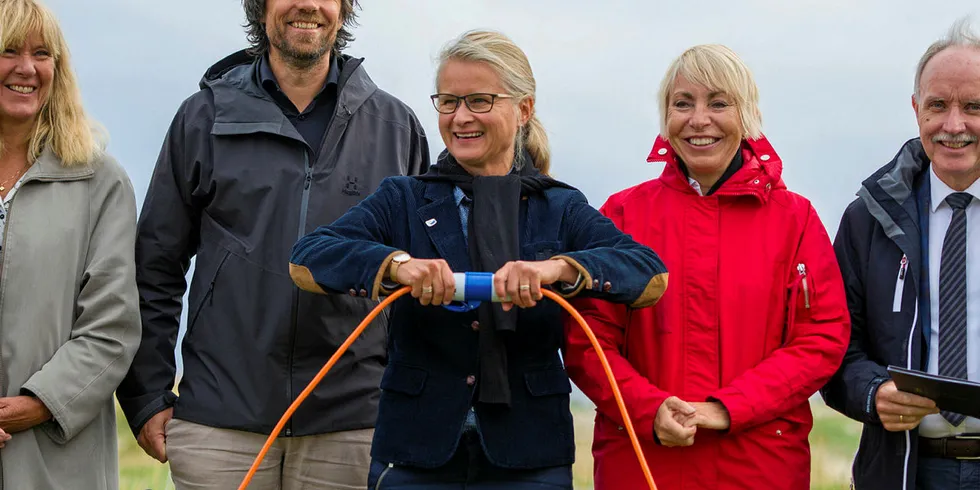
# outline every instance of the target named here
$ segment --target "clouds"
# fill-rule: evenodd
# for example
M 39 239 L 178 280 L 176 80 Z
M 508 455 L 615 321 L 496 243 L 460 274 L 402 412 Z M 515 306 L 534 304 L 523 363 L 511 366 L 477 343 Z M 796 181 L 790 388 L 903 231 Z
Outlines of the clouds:
M 658 129 L 655 93 L 664 69 L 673 57 L 694 43 L 719 42 L 733 47 L 754 71 L 761 90 L 764 130 L 785 162 L 784 176 L 790 188 L 812 199 L 831 235 L 860 181 L 892 156 L 904 140 L 917 135 L 910 103 L 915 64 L 922 52 L 960 16 L 980 13 L 974 0 L 948 0 L 940 10 L 928 11 L 921 2 L 873 0 L 767 0 L 686 2 L 517 0 L 366 0 L 349 54 L 366 58 L 364 66 L 380 87 L 411 104 L 425 126 L 435 155 L 442 148 L 428 96 L 433 90 L 435 58 L 445 42 L 471 28 L 494 28 L 512 37 L 528 54 L 538 81 L 538 110 L 552 141 L 555 174 L 581 188 L 598 207 L 612 192 L 659 175 L 660 169 L 644 161 Z M 242 10 L 238 0 L 88 0 L 47 0 L 66 30 L 88 109 L 107 127 L 111 136 L 110 150 L 125 164 L 141 200 L 166 129 L 180 102 L 194 92 L 204 71 L 217 60 L 245 45 Z

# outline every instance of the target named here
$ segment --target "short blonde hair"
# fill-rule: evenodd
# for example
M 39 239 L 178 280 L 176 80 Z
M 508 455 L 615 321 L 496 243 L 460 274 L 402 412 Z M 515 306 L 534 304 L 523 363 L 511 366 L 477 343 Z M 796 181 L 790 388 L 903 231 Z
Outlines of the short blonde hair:
M 667 117 L 670 95 L 678 77 L 682 76 L 690 82 L 715 90 L 722 91 L 734 99 L 744 131 L 743 138 L 756 139 L 762 135 L 762 119 L 760 110 L 758 89 L 751 71 L 732 50 L 722 45 L 714 44 L 693 46 L 685 51 L 671 63 L 661 83 L 659 92 L 660 132 L 663 137 L 667 138 Z
M 46 100 L 43 101 L 28 144 L 28 159 L 31 163 L 37 159 L 46 146 L 67 166 L 79 165 L 93 160 L 102 149 L 96 137 L 97 129 L 85 114 L 78 85 L 70 64 L 68 46 L 55 16 L 37 0 L 0 0 L 0 49 L 19 49 L 31 35 L 39 35 L 54 60 L 54 75 Z
M 518 103 L 525 99 L 536 100 L 536 82 L 528 59 L 523 51 L 509 38 L 502 33 L 491 31 L 469 31 L 449 43 L 442 51 L 439 57 L 439 66 L 437 72 L 437 79 L 447 61 L 456 60 L 487 63 L 498 76 L 505 89 Z M 534 164 L 540 173 L 549 176 L 550 164 L 550 149 L 547 135 L 541 122 L 534 113 L 525 125 L 518 130 L 515 143 L 515 160 L 520 166 L 524 148 L 530 154 Z

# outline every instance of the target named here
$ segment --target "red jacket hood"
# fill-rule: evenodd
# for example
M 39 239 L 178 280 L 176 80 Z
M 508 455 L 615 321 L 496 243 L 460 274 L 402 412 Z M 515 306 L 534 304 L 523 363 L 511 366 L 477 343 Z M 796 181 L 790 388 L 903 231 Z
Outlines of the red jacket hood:
M 742 167 L 717 190 L 716 195 L 753 195 L 764 201 L 768 200 L 769 193 L 775 189 L 786 189 L 785 185 L 781 178 L 782 168 L 782 161 L 764 135 L 756 139 L 743 139 L 741 149 L 744 163 Z M 676 152 L 663 136 L 658 136 L 647 159 L 650 163 L 666 163 L 665 168 L 660 178 L 666 185 L 685 192 L 694 192 L 678 162 Z

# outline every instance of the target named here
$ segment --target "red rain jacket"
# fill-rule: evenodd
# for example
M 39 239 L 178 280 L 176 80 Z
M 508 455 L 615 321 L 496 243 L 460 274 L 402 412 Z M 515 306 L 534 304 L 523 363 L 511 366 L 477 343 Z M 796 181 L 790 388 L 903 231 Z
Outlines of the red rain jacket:
M 596 333 L 616 377 L 659 490 L 808 489 L 810 468 L 808 436 L 813 423 L 808 401 L 839 367 L 849 340 L 850 323 L 842 280 L 828 234 L 809 201 L 787 190 L 781 178 L 782 162 L 765 138 L 742 143 L 743 166 L 711 196 L 701 197 L 689 184 L 668 142 L 658 137 L 648 161 L 667 162 L 661 177 L 614 194 L 601 209 L 620 229 L 657 251 L 671 275 L 667 291 L 656 306 L 637 310 L 593 299 L 576 299 L 575 304 Z M 606 377 L 593 348 L 574 320 L 568 319 L 566 363 L 570 378 L 598 405 L 593 446 L 595 490 L 644 489 L 646 485 Z M 665 447 L 654 441 L 654 420 L 661 403 L 672 394 L 688 402 L 719 401 L 730 411 L 731 429 L 721 432 L 700 428 L 691 447 Z

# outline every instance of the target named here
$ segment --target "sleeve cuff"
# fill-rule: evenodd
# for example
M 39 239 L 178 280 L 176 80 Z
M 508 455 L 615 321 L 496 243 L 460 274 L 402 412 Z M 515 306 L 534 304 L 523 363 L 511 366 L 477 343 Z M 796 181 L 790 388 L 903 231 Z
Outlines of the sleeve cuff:
M 142 408 L 130 421 L 130 427 L 134 435 L 138 437 L 143 426 L 151 418 L 158 413 L 173 406 L 177 400 L 177 396 L 175 393 L 168 391 Z
M 400 250 L 396 250 L 388 255 L 382 262 L 380 267 L 376 275 L 372 289 L 371 298 L 374 300 L 378 300 L 380 295 L 390 295 L 395 289 L 399 289 L 397 284 L 394 288 L 386 288 L 386 285 L 395 284 L 386 276 L 392 260 L 395 256 L 404 252 Z
M 877 392 L 883 383 L 891 379 L 887 377 L 879 377 L 874 378 L 869 384 L 869 387 L 864 409 L 866 416 L 871 423 L 880 423 L 880 419 L 876 407 L 876 398 Z
M 728 433 L 734 433 L 740 431 L 754 417 L 753 406 L 750 400 L 740 391 L 730 388 L 721 391 L 711 396 L 707 397 L 706 401 L 720 403 L 728 413 L 729 417 L 729 426 Z
M 565 261 L 579 272 L 579 278 L 573 288 L 567 289 L 560 287 L 558 293 L 565 298 L 571 298 L 577 295 L 584 289 L 592 289 L 592 278 L 588 271 L 580 263 L 568 256 L 564 255 L 559 255 L 551 258 L 555 260 L 560 259 Z
M 579 273 L 576 282 L 572 284 L 568 284 L 563 282 L 559 284 L 559 288 L 561 293 L 568 294 L 574 291 L 579 288 L 583 278 L 583 274 Z

